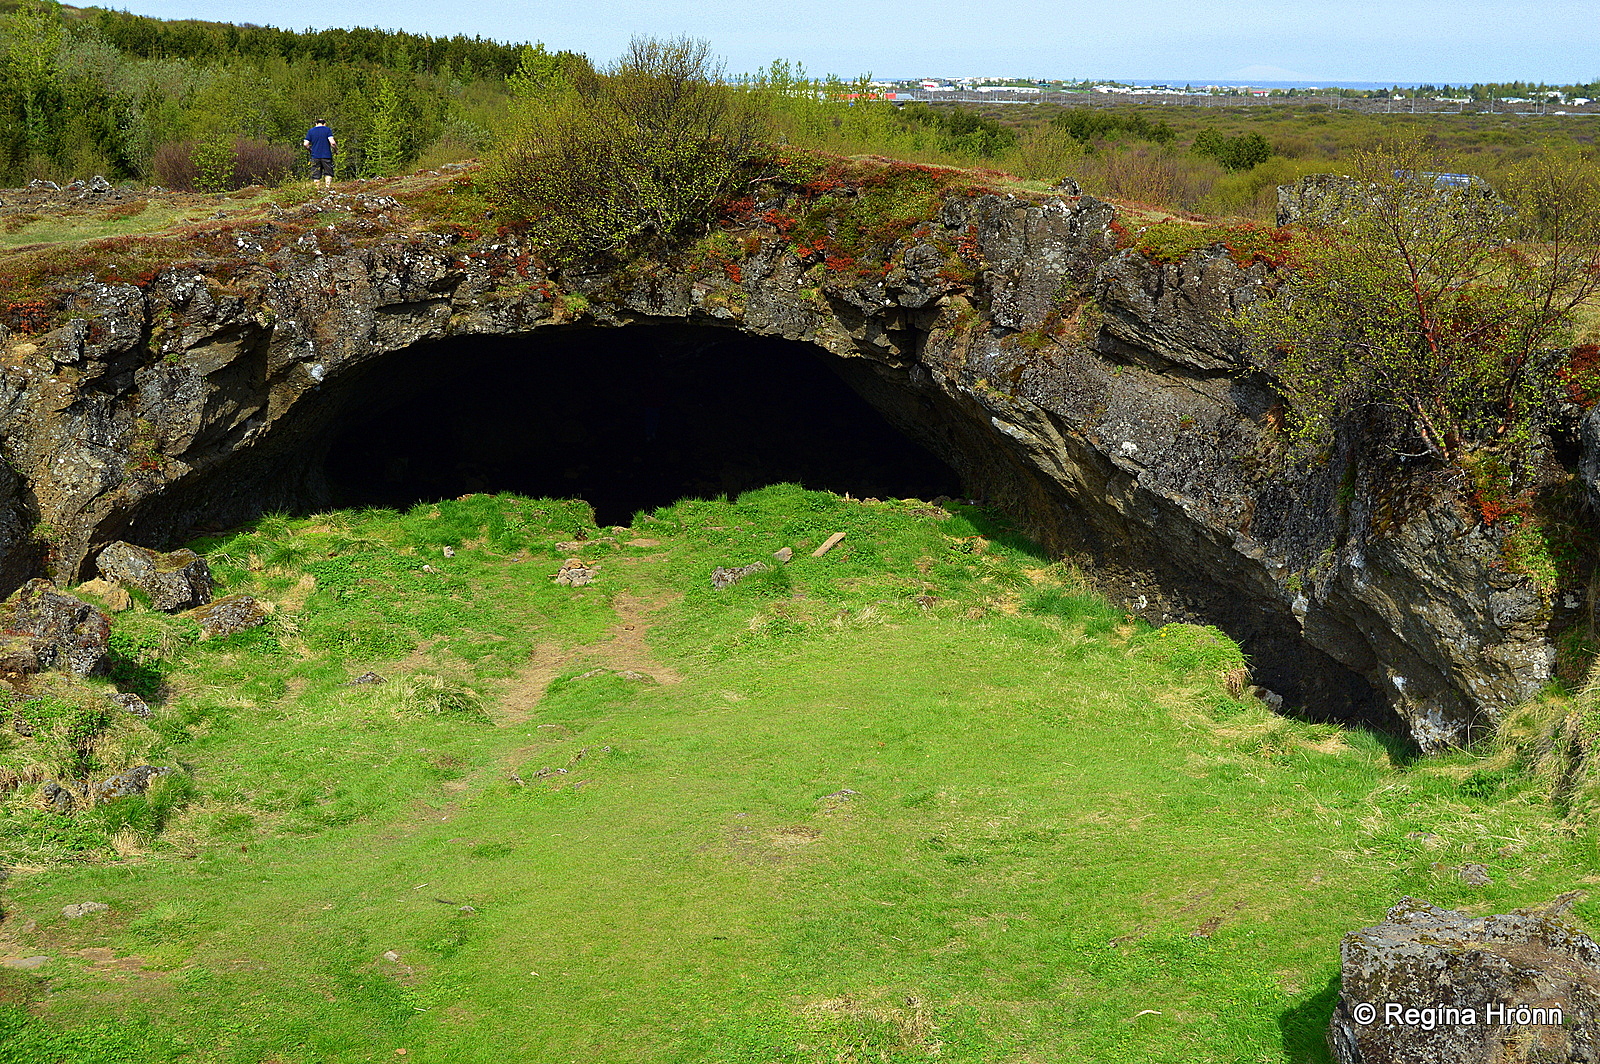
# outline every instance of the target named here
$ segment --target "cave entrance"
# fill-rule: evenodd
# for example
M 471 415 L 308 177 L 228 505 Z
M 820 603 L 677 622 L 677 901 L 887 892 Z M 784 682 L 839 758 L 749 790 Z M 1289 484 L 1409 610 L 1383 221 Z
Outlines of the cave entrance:
M 708 328 L 631 326 L 619 328 L 542 329 L 535 336 L 479 337 L 419 346 L 388 357 L 344 390 L 342 410 L 328 443 L 325 471 L 333 505 L 406 508 L 419 502 L 475 492 L 508 492 L 535 497 L 581 498 L 593 505 L 599 525 L 630 524 L 634 515 L 689 497 L 729 496 L 782 481 L 862 497 L 933 497 L 960 494 L 962 483 L 950 467 L 896 429 L 830 367 L 834 360 L 811 345 Z

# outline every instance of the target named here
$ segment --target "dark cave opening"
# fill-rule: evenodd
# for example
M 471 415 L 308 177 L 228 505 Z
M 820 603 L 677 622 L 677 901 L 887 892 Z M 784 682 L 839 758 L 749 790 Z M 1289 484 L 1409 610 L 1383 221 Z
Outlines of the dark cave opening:
M 863 497 L 933 497 L 960 494 L 962 484 L 950 467 L 894 427 L 830 368 L 830 358 L 810 345 L 717 329 L 633 326 L 542 331 L 533 337 L 479 338 L 422 346 L 391 356 L 345 389 L 341 415 L 328 443 L 325 471 L 333 505 L 406 507 L 422 501 L 483 491 L 584 499 L 594 507 L 599 525 L 629 524 L 635 515 L 689 497 L 729 496 L 781 481 Z
M 813 345 L 707 326 L 545 327 L 530 335 L 468 337 L 420 344 L 372 359 L 313 392 L 270 434 L 199 476 L 100 527 L 100 543 L 116 539 L 169 547 L 276 512 L 309 513 L 335 506 L 406 509 L 418 503 L 482 492 L 587 500 L 601 525 L 630 525 L 635 515 L 687 498 L 729 496 L 783 481 L 865 498 L 979 496 L 1053 553 L 1079 553 L 1097 560 L 1115 597 L 1127 606 L 1145 579 L 1166 587 L 1178 616 L 1216 623 L 1244 645 L 1260 678 L 1306 717 L 1398 727 L 1398 719 L 1364 677 L 1307 644 L 1281 615 L 1265 615 L 1187 562 L 1182 541 L 1135 543 L 1094 525 L 1077 499 L 1010 449 L 995 446 L 986 419 L 926 385 L 926 376 L 863 359 L 837 358 Z

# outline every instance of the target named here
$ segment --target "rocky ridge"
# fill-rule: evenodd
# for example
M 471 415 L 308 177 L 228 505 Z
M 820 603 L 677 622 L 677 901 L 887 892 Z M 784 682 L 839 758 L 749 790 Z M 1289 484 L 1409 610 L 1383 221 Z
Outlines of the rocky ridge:
M 894 178 L 896 167 L 864 165 L 834 181 L 767 188 L 721 224 L 737 240 L 706 243 L 672 260 L 552 273 L 516 229 L 429 223 L 422 209 L 375 186 L 216 225 L 190 241 L 189 255 L 126 280 L 114 267 L 54 281 L 46 313 L 0 315 L 0 447 L 0 580 L 8 591 L 42 570 L 73 579 L 112 540 L 172 547 L 199 525 L 224 526 L 269 510 L 318 505 L 328 431 L 388 354 L 450 338 L 537 335 L 541 329 L 681 322 L 809 343 L 833 356 L 842 375 L 890 420 L 950 463 L 973 492 L 1009 512 L 1051 548 L 1091 554 L 1107 593 L 1150 620 L 1197 619 L 1223 626 L 1251 652 L 1258 681 L 1315 716 L 1401 722 L 1426 750 L 1461 741 L 1547 681 L 1555 665 L 1553 635 L 1574 621 L 1578 601 L 1506 564 L 1503 530 L 1483 521 L 1454 471 L 1400 468 L 1384 451 L 1345 441 L 1320 463 L 1290 456 L 1271 384 L 1245 362 L 1221 317 L 1260 296 L 1271 269 L 1214 245 L 1162 264 L 1129 247 L 1113 207 L 1086 196 L 1055 196 L 948 184 L 923 218 L 850 246 L 840 225 L 869 183 Z

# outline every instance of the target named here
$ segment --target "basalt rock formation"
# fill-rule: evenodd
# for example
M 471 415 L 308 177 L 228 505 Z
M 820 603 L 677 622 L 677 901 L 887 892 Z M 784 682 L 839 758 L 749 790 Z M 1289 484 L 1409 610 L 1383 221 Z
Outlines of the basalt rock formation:
M 1554 665 L 1552 638 L 1578 604 L 1506 566 L 1500 532 L 1467 506 L 1459 476 L 1449 470 L 1400 468 L 1387 450 L 1347 441 L 1314 462 L 1296 458 L 1284 442 L 1273 386 L 1244 360 L 1222 316 L 1259 296 L 1271 267 L 1239 263 L 1220 245 L 1162 264 L 1124 246 L 1110 206 L 1091 199 L 964 188 L 945 192 L 923 224 L 903 226 L 869 256 L 789 232 L 803 198 L 855 196 L 847 183 L 825 190 L 778 189 L 724 224 L 736 238 L 660 261 L 551 273 L 517 231 L 426 225 L 407 204 L 376 192 L 345 193 L 243 221 L 220 221 L 173 262 L 130 282 L 96 276 L 61 289 L 50 318 L 0 337 L 0 580 L 8 590 L 43 569 L 73 579 L 112 540 L 170 548 L 194 529 L 327 502 L 323 466 L 335 428 L 400 353 L 482 337 L 519 337 L 534 352 L 544 336 L 643 324 L 709 327 L 809 344 L 892 423 L 954 467 L 970 493 L 1001 507 L 1050 548 L 1087 553 L 1109 594 L 1152 621 L 1194 619 L 1218 624 L 1245 644 L 1258 681 L 1313 716 L 1403 725 L 1425 749 L 1457 742 L 1547 681 Z M 451 373 L 444 357 L 407 363 L 409 372 Z
M 102 578 L 140 589 L 148 598 L 154 608 L 170 612 L 203 605 L 211 600 L 214 588 L 209 567 L 205 560 L 191 550 L 181 549 L 164 554 L 135 545 L 117 541 L 101 550 L 95 561 Z
M 1388 912 L 1385 922 L 1347 935 L 1342 945 L 1341 995 L 1329 1029 L 1329 1045 L 1337 1064 L 1523 1064 L 1546 1061 L 1593 1061 L 1600 1057 L 1600 946 L 1556 915 L 1571 896 L 1543 909 L 1476 918 L 1407 898 Z

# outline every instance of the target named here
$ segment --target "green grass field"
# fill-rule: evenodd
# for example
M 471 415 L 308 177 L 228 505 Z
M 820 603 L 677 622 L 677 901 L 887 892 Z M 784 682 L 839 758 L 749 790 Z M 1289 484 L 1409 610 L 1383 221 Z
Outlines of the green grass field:
M 1135 626 L 985 512 L 910 501 L 860 502 L 778 486 L 729 502 L 684 502 L 616 531 L 595 528 L 582 503 L 481 496 L 416 509 L 279 519 L 203 544 L 222 585 L 275 603 L 270 625 L 229 639 L 199 641 L 189 623 L 136 607 L 115 617 L 122 686 L 167 691 L 151 724 L 104 732 L 101 767 L 143 756 L 187 768 L 161 791 L 69 818 L 41 811 L 31 784 L 16 788 L 0 814 L 0 858 L 7 864 L 0 958 L 50 957 L 34 970 L 0 969 L 0 1061 L 489 1062 L 1323 1061 L 1341 938 L 1407 894 L 1484 913 L 1534 903 L 1592 880 L 1596 850 L 1529 786 L 1477 772 L 1470 755 L 1419 763 L 1382 737 L 1279 719 L 1223 685 L 1240 652 L 1210 628 Z M 763 559 L 792 545 L 795 561 L 714 592 L 709 571 Z M 568 589 L 550 579 L 564 557 L 597 564 L 595 583 Z M 1467 888 L 1456 872 L 1468 860 L 1488 865 L 1494 884 Z M 0 754 L 45 756 L 43 731 Z M 105 901 L 108 911 L 68 920 L 63 905 Z M 809 550 L 840 530 L 848 537 L 822 559 Z M 346 686 L 370 668 L 387 684 Z

